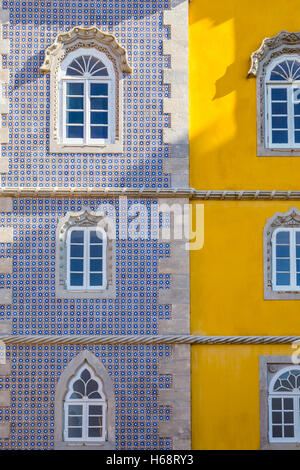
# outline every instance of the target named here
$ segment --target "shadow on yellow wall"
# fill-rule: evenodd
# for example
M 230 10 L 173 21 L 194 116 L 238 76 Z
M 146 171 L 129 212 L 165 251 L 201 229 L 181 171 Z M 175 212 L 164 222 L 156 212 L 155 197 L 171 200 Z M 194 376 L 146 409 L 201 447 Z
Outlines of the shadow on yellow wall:
M 231 0 L 210 2 L 194 0 L 190 4 L 190 146 L 191 169 L 190 185 L 194 187 L 204 189 L 263 189 L 274 190 L 299 189 L 300 157 L 256 157 L 256 79 L 247 77 L 251 53 L 259 48 L 263 39 L 275 35 L 282 30 L 299 31 L 300 3 L 296 0 L 285 2 L 280 0 L 250 1 Z

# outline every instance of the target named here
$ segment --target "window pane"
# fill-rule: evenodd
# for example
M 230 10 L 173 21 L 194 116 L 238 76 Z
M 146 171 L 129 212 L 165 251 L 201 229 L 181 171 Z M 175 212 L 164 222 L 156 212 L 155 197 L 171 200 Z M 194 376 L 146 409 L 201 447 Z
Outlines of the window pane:
M 89 408 L 89 416 L 98 415 L 98 416 L 102 416 L 102 406 L 100 405 L 101 406 L 94 405 L 90 405 Z
M 276 238 L 276 242 L 280 244 L 289 244 L 289 232 L 285 231 L 281 231 L 277 233 Z
M 102 270 L 102 259 L 93 259 L 91 260 L 90 261 L 90 271 L 93 272 L 101 272 Z
M 294 423 L 294 416 L 293 412 L 285 412 L 284 415 L 284 423 L 286 424 L 290 423 Z
M 69 405 L 68 410 L 68 414 L 71 415 L 77 415 L 81 416 L 82 414 L 82 405 Z
M 98 244 L 100 245 L 90 245 L 90 257 L 95 258 L 102 258 L 102 245 Z
M 272 410 L 279 410 L 283 409 L 281 408 L 282 404 L 281 402 L 281 398 L 272 398 Z
M 279 100 L 279 101 L 283 100 L 283 101 L 287 99 L 287 89 L 285 88 L 272 88 L 271 93 L 272 100 Z
M 70 278 L 70 284 L 73 286 L 83 286 L 83 274 L 79 274 L 71 273 Z
M 300 258 L 300 246 L 296 245 L 296 257 L 299 258 Z
M 102 437 L 102 428 L 89 428 L 88 431 L 88 437 L 94 438 L 101 437 Z
M 98 416 L 100 417 L 89 417 L 89 426 L 93 426 L 102 427 L 102 416 Z
M 70 124 L 78 124 L 76 123 L 83 124 L 84 122 L 84 113 L 82 112 L 77 112 L 71 111 L 73 112 L 67 112 L 67 123 Z
M 83 108 L 83 98 L 79 97 L 67 97 L 67 109 L 70 110 L 78 110 L 76 109 L 82 110 Z
M 288 143 L 288 132 L 286 131 L 272 131 L 272 142 L 275 143 Z
M 77 427 L 78 426 L 82 426 L 82 417 L 80 416 L 75 417 L 77 416 L 70 416 L 68 420 L 68 425 L 71 426 Z
M 90 286 L 102 286 L 103 284 L 103 278 L 102 274 L 96 274 L 92 273 L 91 275 L 90 273 Z
M 83 126 L 67 126 L 67 138 L 83 138 Z
M 272 115 L 276 115 L 287 114 L 287 104 L 286 102 L 280 103 L 282 102 L 272 102 Z
M 71 242 L 76 243 L 83 243 L 84 241 L 84 234 L 83 230 L 73 230 L 71 233 Z
M 281 424 L 282 422 L 282 413 L 280 412 L 272 412 L 272 423 L 275 424 Z
M 91 95 L 96 96 L 107 96 L 108 94 L 108 84 L 91 84 L 90 93 Z
M 67 83 L 67 94 L 70 95 L 83 95 L 84 93 L 84 84 L 82 83 Z
M 108 124 L 108 113 L 106 112 L 92 112 L 91 115 L 91 124 Z
M 299 104 L 295 104 L 294 107 L 294 114 L 296 115 L 300 115 L 300 102 Z
M 70 268 L 71 271 L 82 272 L 83 272 L 83 260 L 79 259 L 71 259 Z
M 287 121 L 287 117 L 276 116 L 275 118 L 273 115 L 272 120 L 272 129 L 286 129 L 288 128 Z
M 295 143 L 300 143 L 300 131 L 295 131 Z
M 83 245 L 71 245 L 70 257 L 71 256 L 73 258 L 83 258 Z
M 300 286 L 300 274 L 296 274 L 296 282 L 297 286 Z
M 106 98 L 92 98 L 90 99 L 91 103 L 91 109 L 94 110 L 102 110 L 100 109 L 107 110 L 108 108 L 108 99 Z
M 289 272 L 290 270 L 290 260 L 288 259 L 277 259 L 276 264 L 276 270 L 283 272 L 281 271 Z
M 100 230 L 99 233 L 96 231 L 91 231 L 90 234 L 90 242 L 93 243 L 102 243 L 102 234 Z
M 294 426 L 284 426 L 284 437 L 289 438 L 293 438 L 294 436 Z
M 108 127 L 100 126 L 91 126 L 91 138 L 95 138 L 93 139 L 100 138 L 107 138 L 108 136 Z
M 279 286 L 286 286 L 290 285 L 290 275 L 285 273 L 277 273 L 276 276 L 276 284 Z
M 289 257 L 289 253 L 290 249 L 288 245 L 277 245 L 276 248 L 276 256 L 279 257 Z
M 81 438 L 82 436 L 82 428 L 68 428 L 68 437 L 71 438 Z
M 273 426 L 272 427 L 272 437 L 275 438 L 281 438 L 282 436 L 282 427 L 280 426 L 275 426 L 277 425 Z
M 285 398 L 283 399 L 284 405 L 284 409 L 287 410 L 293 410 L 294 406 L 293 408 L 293 399 L 291 398 Z

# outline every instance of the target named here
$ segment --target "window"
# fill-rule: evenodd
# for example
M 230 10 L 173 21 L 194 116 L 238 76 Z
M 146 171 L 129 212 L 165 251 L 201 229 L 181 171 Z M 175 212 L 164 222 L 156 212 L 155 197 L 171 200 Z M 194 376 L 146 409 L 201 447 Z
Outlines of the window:
M 288 56 L 284 61 L 282 57 L 272 62 L 272 65 L 266 76 L 266 102 L 267 106 L 266 113 L 267 140 L 266 145 L 271 148 L 300 148 L 300 56 Z
M 65 33 L 61 33 L 56 37 L 55 41 L 45 52 L 44 62 L 40 68 L 41 72 L 50 74 L 50 117 L 49 150 L 53 153 L 118 153 L 123 152 L 123 86 L 125 75 L 132 71 L 128 63 L 125 49 L 120 46 L 113 35 L 102 32 L 95 26 L 85 28 L 81 26 L 76 26 Z
M 297 207 L 293 207 L 284 213 L 277 213 L 268 219 L 264 228 L 263 240 L 264 246 L 264 298 L 270 300 L 281 299 L 283 300 L 300 299 L 300 213 Z
M 74 54 L 69 55 L 66 62 L 62 63 L 62 72 L 60 86 L 61 91 L 60 98 L 60 114 L 61 118 L 60 127 L 60 135 L 63 142 L 74 144 L 92 145 L 103 144 L 114 141 L 114 95 L 115 81 L 113 69 L 103 55 L 96 51 L 88 50 L 88 53 L 80 49 Z
M 300 290 L 300 229 L 292 228 L 287 228 L 285 229 L 276 229 L 273 234 L 272 243 L 273 286 L 274 290 Z
M 68 231 L 67 242 L 67 285 L 69 289 L 106 289 L 106 251 L 107 239 L 105 231 L 99 227 L 73 227 Z
M 101 382 L 94 374 L 91 368 L 85 363 L 79 370 L 75 377 L 70 382 L 64 405 L 65 409 L 65 414 L 64 441 L 104 441 L 106 436 L 106 412 L 107 406 Z
M 270 384 L 269 389 L 269 396 L 268 400 L 269 412 L 269 442 L 300 442 L 300 367 L 296 366 L 281 369 L 279 373 L 275 375 Z

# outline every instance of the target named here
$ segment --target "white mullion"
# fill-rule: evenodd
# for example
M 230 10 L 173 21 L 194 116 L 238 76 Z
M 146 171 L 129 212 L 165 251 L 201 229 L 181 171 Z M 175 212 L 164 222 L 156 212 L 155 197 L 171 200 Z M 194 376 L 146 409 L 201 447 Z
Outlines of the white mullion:
M 299 403 L 298 405 L 299 400 L 299 396 L 295 396 L 294 398 L 293 396 L 294 404 L 294 426 L 294 437 L 297 443 L 298 441 L 299 443 L 299 416 L 298 418 L 299 412 Z
M 87 415 L 88 417 L 88 404 L 87 402 L 83 402 L 83 408 L 82 425 L 82 439 L 86 441 L 88 438 L 87 424 L 88 420 Z
M 267 146 L 270 147 L 273 145 L 272 138 L 272 92 L 271 94 L 272 87 L 268 86 L 266 86 L 267 100 L 267 117 L 266 121 L 267 139 Z
M 84 274 L 83 278 L 84 280 L 83 285 L 84 283 L 83 288 L 88 288 L 88 273 L 89 253 L 89 233 L 88 228 L 84 228 L 84 258 L 83 262 Z
M 90 142 L 91 138 L 90 119 L 90 80 L 85 80 L 86 86 L 86 111 L 87 109 L 86 116 L 86 143 L 89 142 Z
M 63 135 L 63 141 L 65 141 L 67 136 L 67 128 L 66 130 L 67 122 L 67 118 L 66 114 L 67 104 L 66 106 L 67 98 L 67 82 L 65 81 L 63 81 L 63 90 L 62 97 L 63 95 L 62 104 L 62 117 Z
M 296 244 L 295 242 L 296 238 L 296 234 L 294 229 L 289 229 L 290 235 L 290 264 L 291 282 L 291 286 L 294 290 L 295 289 L 297 288 L 296 283 Z
M 288 85 L 287 90 L 287 102 L 288 122 L 288 141 L 289 147 L 294 147 L 295 145 L 294 124 L 293 95 L 293 87 Z

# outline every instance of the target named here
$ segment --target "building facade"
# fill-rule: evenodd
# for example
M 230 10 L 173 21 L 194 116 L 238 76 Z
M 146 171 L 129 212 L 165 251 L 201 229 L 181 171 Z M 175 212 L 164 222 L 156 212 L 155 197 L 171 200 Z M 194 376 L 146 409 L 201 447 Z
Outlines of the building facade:
M 174 218 L 162 217 L 159 207 L 172 201 L 182 207 L 188 200 L 176 188 L 188 188 L 188 6 L 186 0 L 116 0 L 8 1 L 1 4 L 0 74 L 2 85 L 0 143 L 1 196 L 0 323 L 2 353 L 0 368 L 0 449 L 188 449 L 190 445 L 190 345 L 169 343 L 166 335 L 189 334 L 189 256 L 181 240 L 161 240 L 160 229 L 174 226 Z M 149 219 L 149 225 L 141 224 L 141 216 Z
M 299 2 L 255 1 L 204 2 L 193 0 L 190 5 L 190 186 L 195 188 L 193 205 L 204 204 L 205 236 L 203 249 L 191 252 L 191 333 L 199 339 L 192 348 L 192 448 L 197 449 L 294 449 L 299 447 L 299 345 L 294 341 L 299 340 L 299 214 L 300 204 L 299 181 L 299 80 L 300 52 L 298 15 Z

